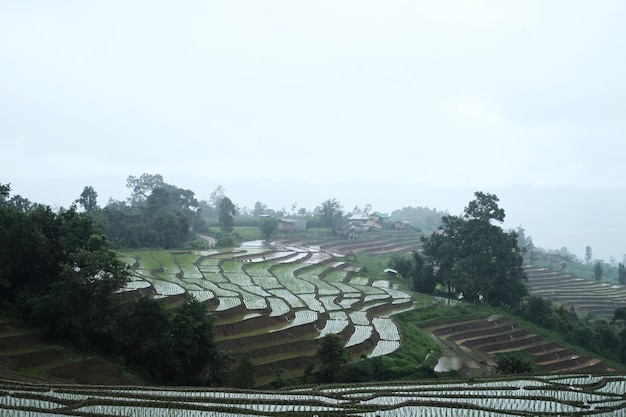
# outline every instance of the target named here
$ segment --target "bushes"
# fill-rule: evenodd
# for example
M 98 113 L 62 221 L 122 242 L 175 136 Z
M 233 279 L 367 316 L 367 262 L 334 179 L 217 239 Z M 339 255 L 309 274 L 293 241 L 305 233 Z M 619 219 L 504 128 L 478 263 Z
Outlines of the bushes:
M 573 309 L 568 309 L 561 305 L 556 306 L 549 300 L 534 296 L 529 296 L 517 311 L 516 314 L 527 320 L 540 326 L 545 329 L 556 332 L 568 342 L 582 347 L 592 352 L 613 360 L 619 360 L 626 364 L 625 358 L 620 358 L 620 352 L 626 351 L 626 339 L 621 338 L 616 325 L 590 315 L 584 319 L 580 319 Z
M 507 352 L 496 354 L 497 372 L 501 374 L 531 374 L 535 372 L 534 356 L 524 351 L 516 351 L 514 352 Z

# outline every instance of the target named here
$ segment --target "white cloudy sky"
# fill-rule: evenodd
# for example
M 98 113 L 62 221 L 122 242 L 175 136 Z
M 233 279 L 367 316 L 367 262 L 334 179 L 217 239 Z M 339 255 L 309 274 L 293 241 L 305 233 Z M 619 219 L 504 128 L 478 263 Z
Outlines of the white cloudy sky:
M 605 0 L 443 1 L 339 1 L 4 1 L 0 3 L 0 183 L 11 183 L 15 193 L 52 206 L 68 206 L 88 184 L 94 186 L 102 201 L 127 198 L 126 177 L 146 173 L 161 173 L 167 182 L 196 191 L 197 198 L 206 199 L 219 184 L 237 205 L 252 207 L 259 200 L 274 208 L 297 206 L 311 209 L 328 198 L 337 198 L 347 209 L 370 202 L 375 210 L 389 211 L 406 206 L 429 206 L 459 214 L 477 189 L 499 195 L 511 228 L 522 224 L 540 247 L 555 248 L 566 246 L 581 257 L 587 244 L 598 257 L 621 259 L 626 250 L 625 148 L 626 116 L 626 2 Z

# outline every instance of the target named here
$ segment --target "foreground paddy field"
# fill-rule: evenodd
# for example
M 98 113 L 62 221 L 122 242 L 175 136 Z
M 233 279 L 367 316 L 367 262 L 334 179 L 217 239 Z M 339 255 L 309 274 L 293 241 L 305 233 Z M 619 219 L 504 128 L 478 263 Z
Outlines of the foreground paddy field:
M 199 416 L 223 417 L 242 416 L 294 417 L 299 416 L 328 416 L 401 417 L 405 416 L 436 417 L 452 416 L 483 417 L 534 416 L 585 416 L 614 417 L 626 414 L 626 375 L 568 375 L 514 379 L 478 379 L 470 381 L 428 382 L 411 382 L 379 384 L 319 386 L 277 391 L 186 388 L 98 386 L 39 384 L 0 376 L 0 409 L 5 417 L 86 416 L 94 417 L 123 416 L 141 417 L 150 416 L 194 417 Z

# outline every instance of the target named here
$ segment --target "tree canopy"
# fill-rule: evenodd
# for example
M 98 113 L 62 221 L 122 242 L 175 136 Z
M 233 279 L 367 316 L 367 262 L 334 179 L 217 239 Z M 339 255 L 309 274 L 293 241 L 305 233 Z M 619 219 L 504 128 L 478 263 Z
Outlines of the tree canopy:
M 349 353 L 344 347 L 345 342 L 339 334 L 333 334 L 331 333 L 324 336 L 321 340 L 316 353 L 320 364 L 319 372 L 322 382 L 331 382 L 339 380 L 342 375 L 349 360 Z
M 234 225 L 234 217 L 236 213 L 236 208 L 232 202 L 229 197 L 223 197 L 220 202 L 219 209 L 219 221 L 221 230 L 225 233 L 228 234 L 232 233 Z
M 215 341 L 212 318 L 207 313 L 206 307 L 192 298 L 175 308 L 165 309 L 162 302 L 150 299 L 128 300 L 116 292 L 125 285 L 130 276 L 130 269 L 120 261 L 111 242 L 99 229 L 92 212 L 78 212 L 75 206 L 55 212 L 46 206 L 32 205 L 28 211 L 11 203 L 9 185 L 0 185 L 0 289 L 0 307 L 18 315 L 53 339 L 66 341 L 82 349 L 91 349 L 124 358 L 128 365 L 142 370 L 156 381 L 170 383 L 214 383 L 213 376 L 220 375 L 223 363 Z M 140 204 L 142 208 L 141 216 L 167 216 L 164 207 L 172 207 L 180 197 L 172 195 L 172 188 L 158 186 Z
M 319 215 L 321 219 L 323 224 L 328 227 L 332 233 L 336 233 L 336 226 L 338 221 L 343 215 L 342 206 L 335 198 L 329 199 L 323 202 L 316 210 Z
M 495 195 L 476 191 L 475 198 L 466 207 L 462 216 L 443 216 L 441 229 L 423 240 L 425 258 L 436 270 L 436 278 L 443 284 L 466 300 L 472 302 L 483 301 L 493 305 L 513 307 L 518 305 L 527 293 L 525 273 L 522 268 L 522 252 L 517 243 L 517 236 L 515 232 L 505 232 L 493 222 L 501 223 L 505 217 L 505 212 L 497 204 L 499 200 Z

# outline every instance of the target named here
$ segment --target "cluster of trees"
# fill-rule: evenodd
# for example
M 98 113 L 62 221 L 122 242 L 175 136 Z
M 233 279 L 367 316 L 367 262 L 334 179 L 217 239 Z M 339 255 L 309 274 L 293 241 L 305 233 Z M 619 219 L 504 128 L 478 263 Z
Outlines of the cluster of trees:
M 448 213 L 425 207 L 413 207 L 409 206 L 392 212 L 390 218 L 396 221 L 409 221 L 414 228 L 426 231 L 436 231 L 442 224 L 442 219 Z
M 608 358 L 626 363 L 626 308 L 617 308 L 613 320 L 609 321 L 589 315 L 582 320 L 573 309 L 568 309 L 561 305 L 554 305 L 551 300 L 529 295 L 516 311 L 519 316 L 544 328 L 560 334 L 566 341 L 585 348 L 590 351 Z
M 198 201 L 193 191 L 166 183 L 160 174 L 143 174 L 139 177 L 129 176 L 127 180 L 127 186 L 132 192 L 126 201 L 111 200 L 102 209 L 97 202 L 98 193 L 90 186 L 85 186 L 82 193 L 75 203 L 94 219 L 96 223 L 116 246 L 124 248 L 157 247 L 168 249 L 194 245 L 194 232 L 208 233 L 209 219 L 216 221 L 224 237 L 231 235 L 234 227 L 234 219 L 238 209 L 224 193 L 223 187 L 219 186 L 211 195 L 210 201 Z
M 180 247 L 189 240 L 191 230 L 196 227 L 202 227 L 198 214 L 199 204 L 193 192 L 165 183 L 161 175 L 144 174 L 139 177 L 129 176 L 126 186 L 131 189 L 131 194 L 127 201 L 111 201 L 101 210 L 97 203 L 97 193 L 92 187 L 86 186 L 77 201 L 83 208 L 97 223 L 108 237 L 119 247 L 137 248 L 142 247 L 158 247 L 167 248 Z
M 47 337 L 72 342 L 76 347 L 124 357 L 128 364 L 142 370 L 155 380 L 170 383 L 211 383 L 220 381 L 224 360 L 217 348 L 213 333 L 213 324 L 204 306 L 190 299 L 177 308 L 166 310 L 159 300 L 127 300 L 118 293 L 130 277 L 130 270 L 120 262 L 109 239 L 102 233 L 89 213 L 80 213 L 75 206 L 55 212 L 46 206 L 35 204 L 24 204 L 25 199 L 10 197 L 10 185 L 0 185 L 0 288 L 0 306 L 3 310 L 20 317 L 40 329 Z M 92 198 L 88 198 L 86 209 L 97 210 Z
M 414 289 L 421 292 L 433 292 L 438 284 L 446 288 L 450 294 L 455 294 L 467 301 L 474 302 L 481 301 L 496 306 L 515 307 L 519 305 L 527 293 L 526 276 L 522 268 L 523 258 L 523 250 L 518 247 L 518 234 L 513 231 L 506 232 L 495 223 L 502 223 L 505 217 L 504 210 L 497 205 L 499 199 L 495 195 L 476 191 L 475 199 L 468 204 L 462 216 L 443 215 L 442 225 L 438 231 L 423 239 L 423 256 L 415 252 L 410 259 L 395 257 L 388 264 L 406 278 L 410 279 Z

